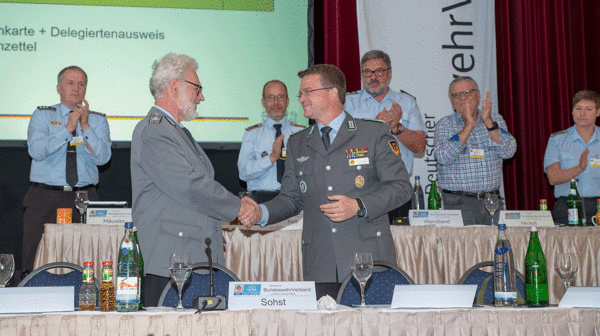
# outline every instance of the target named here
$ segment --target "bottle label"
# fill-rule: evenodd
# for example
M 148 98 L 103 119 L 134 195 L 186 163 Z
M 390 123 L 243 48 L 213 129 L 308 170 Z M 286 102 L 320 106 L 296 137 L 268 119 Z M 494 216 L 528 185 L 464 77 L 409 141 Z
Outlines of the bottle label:
M 576 208 L 572 208 L 568 209 L 568 224 L 571 225 L 577 225 L 579 222 L 578 209 Z
M 132 295 L 137 296 L 138 290 L 138 278 L 136 277 L 117 277 L 117 295 Z
M 498 300 L 516 300 L 517 298 L 517 293 L 515 292 L 495 292 L 495 299 Z
M 112 282 L 113 280 L 113 271 L 111 268 L 107 268 L 102 270 L 102 282 Z
M 133 245 L 133 241 L 128 239 L 123 240 L 123 244 L 121 246 L 122 253 L 126 256 L 129 252 L 133 250 L 134 246 Z
M 503 255 L 509 251 L 510 251 L 511 248 L 509 247 L 496 247 L 494 251 L 496 255 Z
M 92 269 L 84 269 L 83 272 L 83 282 L 89 283 L 93 283 L 94 281 L 94 270 Z

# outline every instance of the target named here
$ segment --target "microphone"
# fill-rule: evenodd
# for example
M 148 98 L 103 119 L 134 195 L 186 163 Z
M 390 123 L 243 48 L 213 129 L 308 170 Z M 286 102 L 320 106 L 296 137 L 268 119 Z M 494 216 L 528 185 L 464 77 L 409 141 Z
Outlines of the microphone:
M 214 275 L 212 257 L 212 252 L 210 247 L 212 240 L 208 236 L 205 240 L 206 247 L 205 252 L 207 254 L 209 267 L 209 292 L 208 296 L 201 296 L 197 297 L 193 300 L 193 304 L 194 308 L 198 309 L 197 313 L 202 311 L 223 310 L 227 309 L 226 297 L 219 295 L 215 295 L 214 288 Z

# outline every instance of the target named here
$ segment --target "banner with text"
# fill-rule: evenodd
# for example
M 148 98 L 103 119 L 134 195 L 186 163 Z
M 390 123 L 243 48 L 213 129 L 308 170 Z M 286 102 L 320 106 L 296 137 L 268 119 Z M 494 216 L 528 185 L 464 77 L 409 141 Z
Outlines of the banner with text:
M 448 84 L 457 76 L 470 76 L 478 82 L 483 98 L 486 91 L 492 91 L 493 111 L 498 111 L 497 94 L 496 55 L 494 5 L 494 1 L 449 0 L 397 1 L 381 0 L 357 0 L 357 7 L 360 51 L 361 55 L 370 50 L 377 49 L 384 51 L 391 56 L 393 74 L 390 88 L 394 90 L 402 90 L 416 97 L 427 131 L 427 144 L 424 157 L 415 159 L 413 176 L 420 175 L 425 193 L 429 192 L 431 178 L 437 177 L 437 164 L 433 153 L 435 125 L 439 119 L 453 112 L 448 95 Z

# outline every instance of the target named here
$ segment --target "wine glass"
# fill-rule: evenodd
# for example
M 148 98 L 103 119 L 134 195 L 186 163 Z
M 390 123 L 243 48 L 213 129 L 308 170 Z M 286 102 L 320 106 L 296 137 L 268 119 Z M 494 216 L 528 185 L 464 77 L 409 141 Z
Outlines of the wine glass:
M 493 193 L 486 193 L 484 200 L 484 204 L 486 209 L 487 209 L 491 216 L 491 222 L 493 226 L 494 224 L 494 217 L 495 213 L 499 206 L 499 200 L 500 202 L 499 196 Z
M 373 262 L 372 257 L 370 253 L 356 253 L 353 262 L 352 271 L 353 269 L 353 275 L 360 284 L 361 294 L 361 302 L 360 307 L 366 307 L 364 295 L 365 287 L 366 283 L 371 276 L 373 271 Z
M 182 289 L 183 285 L 189 276 L 191 272 L 191 258 L 189 253 L 173 253 L 170 258 L 170 263 L 169 267 L 171 276 L 174 282 L 177 284 L 179 301 L 176 310 L 183 310 L 184 308 L 182 304 Z
M 76 194 L 75 203 L 76 207 L 80 213 L 80 221 L 81 223 L 85 223 L 85 215 L 89 202 L 89 196 L 88 191 L 77 191 Z
M 14 258 L 12 254 L 0 254 L 0 288 L 6 286 L 6 285 L 12 277 L 14 272 Z
M 557 253 L 554 266 L 558 275 L 562 280 L 565 284 L 567 291 L 570 287 L 570 283 L 574 278 L 578 270 L 577 261 L 574 254 L 567 252 L 562 253 Z

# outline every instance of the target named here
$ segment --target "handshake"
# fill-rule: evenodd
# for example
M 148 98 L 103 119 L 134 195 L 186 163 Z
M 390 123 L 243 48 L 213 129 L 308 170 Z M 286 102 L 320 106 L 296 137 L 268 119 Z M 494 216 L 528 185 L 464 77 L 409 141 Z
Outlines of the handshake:
M 263 214 L 262 210 L 254 200 L 246 196 L 241 199 L 241 207 L 238 214 L 238 219 L 246 228 L 250 228 L 252 225 L 257 224 L 260 219 L 261 219 Z

